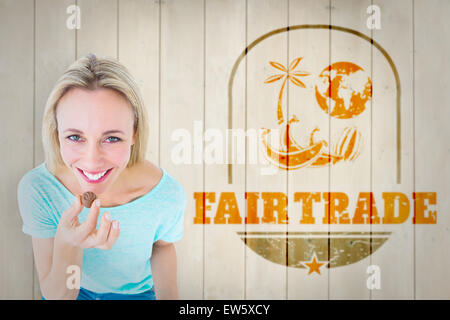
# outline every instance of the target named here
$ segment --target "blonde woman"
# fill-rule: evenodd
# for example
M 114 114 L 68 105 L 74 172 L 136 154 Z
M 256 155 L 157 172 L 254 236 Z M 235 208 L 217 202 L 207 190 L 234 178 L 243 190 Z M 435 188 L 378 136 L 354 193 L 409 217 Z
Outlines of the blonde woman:
M 183 232 L 186 197 L 184 189 L 169 173 L 145 159 L 148 136 L 148 118 L 138 88 L 126 68 L 113 59 L 97 59 L 95 55 L 90 54 L 75 61 L 57 82 L 48 99 L 43 118 L 42 136 L 45 155 L 45 162 L 25 174 L 18 186 L 18 200 L 20 213 L 23 221 L 23 232 L 32 236 L 33 251 L 43 299 L 178 299 L 176 277 L 176 253 L 173 243 L 181 239 Z M 94 192 L 98 198 L 89 209 L 81 205 L 81 195 L 87 191 Z

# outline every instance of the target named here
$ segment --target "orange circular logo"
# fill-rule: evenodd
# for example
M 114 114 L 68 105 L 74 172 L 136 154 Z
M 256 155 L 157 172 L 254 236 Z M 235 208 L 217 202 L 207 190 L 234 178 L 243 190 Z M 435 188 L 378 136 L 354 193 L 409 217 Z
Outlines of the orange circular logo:
M 361 67 L 351 62 L 336 62 L 327 67 L 320 73 L 319 77 L 321 81 L 315 88 L 316 99 L 321 109 L 331 116 L 340 119 L 348 119 L 359 115 L 365 110 L 366 104 L 372 97 L 372 86 L 371 79 Z

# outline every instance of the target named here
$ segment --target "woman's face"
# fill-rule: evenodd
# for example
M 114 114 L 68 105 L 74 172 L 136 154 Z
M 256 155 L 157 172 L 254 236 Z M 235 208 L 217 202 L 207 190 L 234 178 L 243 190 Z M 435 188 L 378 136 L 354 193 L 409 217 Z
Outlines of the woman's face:
M 102 88 L 94 90 L 90 90 L 79 88 L 71 88 L 60 100 L 57 107 L 57 121 L 61 155 L 64 162 L 77 179 L 83 192 L 91 191 L 99 195 L 107 191 L 127 165 L 130 158 L 131 147 L 135 142 L 135 136 L 133 130 L 134 119 L 131 105 L 122 95 L 111 89 Z

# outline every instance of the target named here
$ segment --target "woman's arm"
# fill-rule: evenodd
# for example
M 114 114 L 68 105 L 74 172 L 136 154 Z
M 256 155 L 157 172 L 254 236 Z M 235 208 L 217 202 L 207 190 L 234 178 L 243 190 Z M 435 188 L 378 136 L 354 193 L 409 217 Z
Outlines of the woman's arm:
M 170 299 L 171 300 L 178 299 L 177 278 L 177 265 L 175 245 L 172 243 L 159 240 L 153 244 L 152 254 L 150 261 L 152 271 L 155 293 L 158 300 Z
M 81 271 L 82 259 L 82 249 L 56 241 L 56 243 L 54 238 L 46 239 L 33 238 L 32 239 L 35 262 L 41 289 L 44 298 L 48 300 L 58 299 L 65 299 L 74 300 L 78 297 L 79 289 L 69 289 L 66 285 L 68 275 L 67 272 L 67 268 L 71 265 L 79 266 Z
M 72 289 L 67 287 L 67 281 L 70 274 L 67 273 L 69 266 L 78 266 L 81 273 L 83 253 L 83 248 L 96 248 L 108 250 L 113 246 L 120 234 L 120 227 L 118 223 L 110 221 L 110 217 L 109 213 L 103 214 L 101 219 L 100 228 L 96 229 L 97 221 L 100 210 L 100 204 L 96 205 L 92 205 L 86 221 L 80 224 L 78 220 L 78 216 L 82 209 L 81 199 L 78 195 L 72 206 L 67 210 L 62 213 L 57 229 L 55 237 L 50 239 L 41 239 L 33 237 L 33 249 L 41 290 L 45 299 L 77 299 L 79 293 L 79 289 Z

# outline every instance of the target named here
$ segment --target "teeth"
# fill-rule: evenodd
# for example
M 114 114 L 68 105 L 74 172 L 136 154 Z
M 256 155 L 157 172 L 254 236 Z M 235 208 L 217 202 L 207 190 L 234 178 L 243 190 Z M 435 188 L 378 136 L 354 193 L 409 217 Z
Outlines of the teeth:
M 96 174 L 97 175 L 92 175 L 84 171 L 82 172 L 91 180 L 97 180 L 101 178 L 103 176 L 104 176 L 107 171 L 107 170 L 102 173 Z

